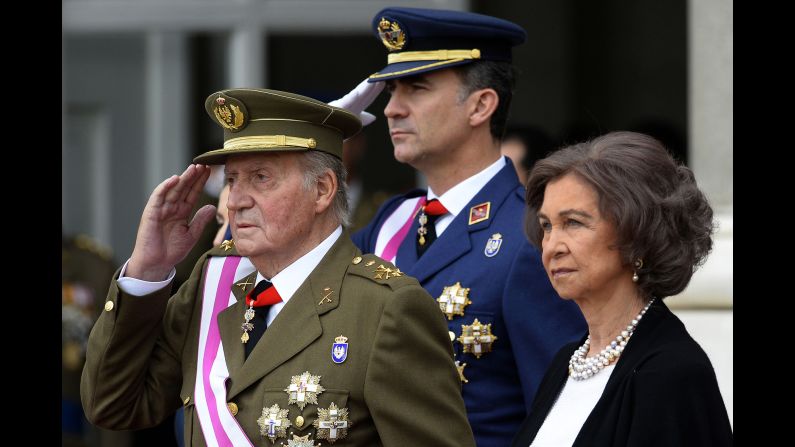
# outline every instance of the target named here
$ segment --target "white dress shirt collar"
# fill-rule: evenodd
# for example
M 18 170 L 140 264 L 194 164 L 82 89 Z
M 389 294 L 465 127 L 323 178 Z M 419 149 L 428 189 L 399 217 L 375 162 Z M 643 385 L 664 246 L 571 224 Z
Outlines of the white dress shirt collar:
M 501 156 L 498 160 L 483 170 L 456 185 L 439 197 L 429 187 L 427 194 L 428 199 L 438 198 L 449 212 L 438 219 L 435 223 L 435 228 L 437 236 L 441 236 L 448 226 L 452 223 L 455 218 L 462 210 L 474 197 L 506 164 L 505 157 Z
M 279 294 L 282 299 L 283 303 L 287 302 L 315 268 L 342 234 L 342 227 L 338 226 L 330 235 L 317 246 L 309 252 L 302 256 L 276 275 L 270 280 L 274 285 Z M 258 272 L 255 284 L 265 278 L 262 274 Z
M 429 186 L 427 196 L 428 200 L 436 198 L 441 202 L 453 217 L 457 216 L 461 211 L 474 197 L 506 164 L 505 158 L 502 156 L 491 165 L 474 175 L 459 183 L 438 197 Z

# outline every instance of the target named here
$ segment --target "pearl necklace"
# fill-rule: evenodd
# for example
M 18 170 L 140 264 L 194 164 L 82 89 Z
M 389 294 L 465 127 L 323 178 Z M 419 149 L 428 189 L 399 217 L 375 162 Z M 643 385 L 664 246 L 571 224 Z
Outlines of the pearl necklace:
M 632 335 L 638 323 L 654 301 L 654 297 L 631 322 L 615 339 L 598 354 L 589 358 L 585 357 L 589 350 L 590 344 L 590 334 L 583 345 L 574 352 L 571 357 L 569 363 L 569 375 L 575 380 L 584 380 L 592 377 L 618 359 L 623 351 L 629 339 Z

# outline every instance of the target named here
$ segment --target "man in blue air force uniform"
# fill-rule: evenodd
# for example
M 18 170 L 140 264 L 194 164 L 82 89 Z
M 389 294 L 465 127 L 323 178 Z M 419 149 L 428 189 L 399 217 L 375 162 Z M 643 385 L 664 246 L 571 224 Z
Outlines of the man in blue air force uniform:
M 396 159 L 421 171 L 428 180 L 428 190 L 416 190 L 386 201 L 370 224 L 352 237 L 361 249 L 393 262 L 403 271 L 417 278 L 446 314 L 469 420 L 479 447 L 508 445 L 531 405 L 535 391 L 552 356 L 565 343 L 577 339 L 586 327 L 575 304 L 561 300 L 551 287 L 536 250 L 530 246 L 522 232 L 524 190 L 510 161 L 500 155 L 499 143 L 506 123 L 513 85 L 511 47 L 525 41 L 525 31 L 511 22 L 474 13 L 408 8 L 387 8 L 376 14 L 371 25 L 389 53 L 387 66 L 368 80 L 374 83 L 384 81 L 391 98 L 385 110 Z

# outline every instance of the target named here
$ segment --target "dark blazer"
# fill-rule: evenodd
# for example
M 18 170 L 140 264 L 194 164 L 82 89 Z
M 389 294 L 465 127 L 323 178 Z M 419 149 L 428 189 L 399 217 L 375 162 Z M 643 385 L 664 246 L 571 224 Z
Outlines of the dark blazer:
M 532 399 L 547 366 L 561 346 L 578 338 L 586 326 L 580 311 L 573 302 L 560 299 L 552 287 L 543 268 L 538 251 L 529 244 L 523 233 L 524 188 L 520 185 L 512 163 L 506 159 L 506 164 L 473 198 L 454 219 L 446 230 L 418 260 L 416 253 L 416 238 L 419 219 L 415 217 L 409 232 L 397 252 L 396 265 L 407 274 L 416 277 L 435 300 L 445 288 L 460 282 L 462 287 L 470 289 L 468 296 L 472 303 L 465 308 L 463 316 L 455 316 L 447 322 L 449 331 L 457 338 L 462 334 L 462 325 L 471 325 L 475 319 L 484 324 L 491 324 L 491 333 L 497 336 L 491 351 L 478 358 L 470 353 L 464 353 L 460 342 L 455 341 L 455 359 L 465 366 L 463 374 L 468 381 L 461 386 L 469 420 L 479 447 L 503 447 L 507 445 L 528 413 Z M 374 251 L 378 234 L 386 218 L 408 198 L 426 194 L 426 190 L 417 190 L 402 196 L 396 197 L 385 203 L 369 226 L 353 235 L 354 242 L 366 253 Z M 469 225 L 469 217 L 472 206 L 490 202 L 489 219 Z M 502 242 L 496 255 L 487 256 L 485 251 L 488 240 L 499 232 Z
M 475 446 L 460 393 L 460 385 L 443 316 L 413 277 L 377 274 L 392 265 L 372 255 L 361 255 L 344 232 L 269 326 L 246 361 L 240 339 L 246 295 L 253 286 L 257 271 L 237 280 L 231 289 L 237 301 L 219 313 L 217 320 L 229 373 L 226 397 L 232 415 L 255 446 L 273 446 L 260 432 L 257 422 L 263 410 L 273 404 L 289 409 L 290 432 L 317 440 L 313 424 L 321 408 L 328 408 L 331 403 L 348 409 L 351 425 L 345 438 L 337 440 L 334 446 L 406 446 L 410 445 Z M 184 404 L 186 445 L 207 446 L 198 416 L 194 397 L 205 264 L 208 257 L 237 255 L 216 247 L 201 257 L 190 278 L 170 300 L 167 288 L 142 297 L 128 296 L 112 281 L 108 299 L 114 306 L 108 305 L 91 332 L 86 365 L 82 375 L 81 398 L 88 419 L 97 425 L 113 429 L 141 428 L 157 424 Z M 325 391 L 303 409 L 289 403 L 285 388 L 290 385 L 291 377 L 306 371 L 319 376 Z M 339 364 L 332 362 L 332 345 L 340 334 L 350 338 L 347 359 Z M 279 437 L 277 446 L 287 440 Z
M 706 354 L 687 332 L 683 324 L 661 300 L 656 300 L 640 322 L 617 363 L 598 402 L 580 430 L 573 446 L 729 446 L 733 444 L 733 434 L 713 368 Z M 531 411 L 512 443 L 513 447 L 527 447 L 535 437 L 568 378 L 568 362 L 572 353 L 586 340 L 584 336 L 581 341 L 567 345 L 555 357 L 540 386 Z

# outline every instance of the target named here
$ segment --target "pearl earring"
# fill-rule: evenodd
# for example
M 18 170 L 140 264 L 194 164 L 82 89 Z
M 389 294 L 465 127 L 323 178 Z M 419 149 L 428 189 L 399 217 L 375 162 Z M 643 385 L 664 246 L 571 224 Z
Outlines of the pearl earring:
M 639 281 L 639 277 L 637 271 L 643 267 L 643 260 L 639 258 L 634 262 L 635 269 L 634 273 L 633 271 L 632 281 L 636 283 Z

